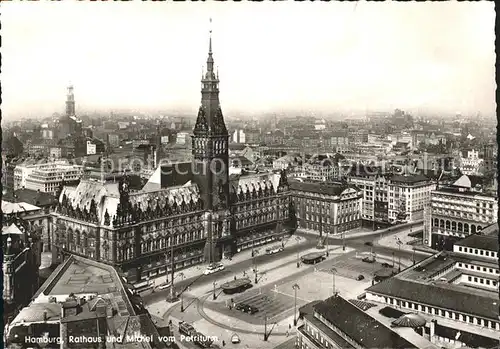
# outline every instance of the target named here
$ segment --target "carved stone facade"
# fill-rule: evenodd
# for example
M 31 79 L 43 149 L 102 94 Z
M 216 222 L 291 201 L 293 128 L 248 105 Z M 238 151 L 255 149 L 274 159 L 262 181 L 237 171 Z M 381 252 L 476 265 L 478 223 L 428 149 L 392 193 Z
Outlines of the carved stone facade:
M 225 255 L 232 254 L 250 246 L 248 240 L 257 245 L 283 236 L 283 224 L 288 222 L 291 205 L 288 184 L 285 172 L 257 174 L 229 178 L 228 167 L 228 135 L 218 97 L 218 78 L 213 69 L 213 60 L 210 43 L 207 71 L 202 80 L 202 99 L 192 137 L 193 162 L 191 166 L 192 181 L 176 186 L 148 191 L 130 192 L 126 176 L 118 183 L 106 183 L 84 180 L 76 187 L 66 187 L 61 190 L 58 207 L 54 215 L 53 225 L 54 259 L 58 259 L 69 253 L 88 257 L 116 266 L 126 275 L 129 282 L 141 282 L 170 270 L 172 249 L 175 270 L 200 263 L 218 261 Z

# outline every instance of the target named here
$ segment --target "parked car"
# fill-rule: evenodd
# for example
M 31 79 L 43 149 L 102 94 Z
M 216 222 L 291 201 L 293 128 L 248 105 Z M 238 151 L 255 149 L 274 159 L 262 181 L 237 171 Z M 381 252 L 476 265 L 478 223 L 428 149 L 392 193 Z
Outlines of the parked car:
M 369 246 L 373 246 L 373 243 L 369 241 L 364 243 L 366 244 L 364 245 Z
M 374 263 L 375 261 L 376 260 L 372 257 L 366 257 L 362 259 L 363 262 L 370 263 Z
M 210 264 L 204 272 L 204 275 L 207 275 L 212 274 L 216 272 L 221 271 L 225 269 L 224 265 L 220 263 L 216 263 L 218 264 Z
M 245 303 L 238 303 L 237 305 L 236 303 L 235 309 L 239 310 L 246 313 L 252 314 L 252 315 L 258 312 L 259 311 L 257 307 L 249 305 Z
M 260 310 L 257 307 L 249 305 L 250 306 L 247 306 L 246 312 L 253 315 L 254 314 L 258 312 Z
M 357 275 L 359 276 L 355 279 L 359 281 L 364 280 L 364 276 L 362 275 Z
M 388 268 L 392 268 L 393 266 L 391 264 L 387 263 L 382 263 L 382 267 Z
M 273 246 L 273 247 L 266 249 L 266 254 L 270 255 L 273 254 L 278 253 L 283 251 L 285 249 L 281 246 Z
M 169 288 L 171 285 L 171 283 L 169 282 L 164 282 L 158 286 L 158 289 L 161 290 Z
M 247 306 L 245 303 L 239 303 L 235 305 L 235 309 L 238 310 L 242 311 L 244 312 Z

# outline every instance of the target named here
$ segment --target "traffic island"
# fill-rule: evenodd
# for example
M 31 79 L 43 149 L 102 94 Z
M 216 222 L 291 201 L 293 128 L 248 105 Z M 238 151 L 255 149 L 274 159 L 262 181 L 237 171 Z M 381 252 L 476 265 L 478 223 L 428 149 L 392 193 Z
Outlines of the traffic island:
M 238 279 L 232 280 L 221 285 L 221 287 L 222 291 L 226 294 L 232 294 L 244 292 L 246 290 L 252 287 L 252 283 L 250 279 L 248 278 L 242 278 Z
M 305 264 L 316 264 L 324 260 L 325 260 L 326 256 L 325 257 L 325 252 L 312 252 L 301 257 L 302 262 Z

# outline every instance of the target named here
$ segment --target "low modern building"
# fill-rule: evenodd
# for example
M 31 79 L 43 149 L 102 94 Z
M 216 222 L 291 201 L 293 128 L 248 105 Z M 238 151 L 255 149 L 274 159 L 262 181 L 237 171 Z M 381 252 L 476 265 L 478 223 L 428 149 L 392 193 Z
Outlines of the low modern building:
M 402 349 L 419 348 L 395 332 L 388 328 L 356 306 L 339 295 L 336 295 L 323 301 L 317 301 L 302 307 L 300 316 L 303 320 L 303 324 L 298 327 L 296 343 L 296 348 L 301 349 L 334 348 L 355 348 L 360 349 L 364 348 L 368 349 L 375 348 L 398 348 Z
M 432 191 L 431 198 L 431 237 L 428 242 L 429 246 L 439 250 L 444 249 L 452 250 L 453 243 L 472 234 L 480 233 L 483 228 L 497 221 L 498 209 L 498 201 L 496 196 L 472 189 L 471 181 L 468 176 L 464 175 L 451 185 Z
M 339 234 L 354 229 L 361 226 L 361 220 L 362 192 L 355 186 L 340 182 L 325 182 L 305 180 L 290 180 L 291 197 L 295 207 L 299 227 L 317 231 L 321 237 L 324 233 Z
M 81 177 L 83 173 L 83 166 L 79 165 L 61 164 L 45 166 L 31 172 L 26 179 L 26 184 L 25 188 L 51 194 L 56 195 L 63 182 L 69 182 L 67 183 L 78 181 Z
M 70 182 L 79 180 L 83 172 L 83 166 L 71 164 L 64 160 L 39 163 L 28 161 L 17 165 L 14 171 L 14 190 L 25 188 L 55 195 L 62 181 Z
M 498 344 L 498 331 L 500 331 L 498 288 L 499 269 L 498 264 L 498 235 L 492 236 L 471 235 L 453 246 L 453 251 L 442 251 L 406 269 L 397 275 L 368 288 L 366 292 L 366 300 L 379 303 L 403 312 L 417 313 L 427 320 L 428 328 L 425 333 L 430 333 L 430 340 L 440 346 L 454 345 L 490 348 Z M 498 225 L 495 232 L 498 234 Z M 437 333 L 438 328 L 441 334 Z

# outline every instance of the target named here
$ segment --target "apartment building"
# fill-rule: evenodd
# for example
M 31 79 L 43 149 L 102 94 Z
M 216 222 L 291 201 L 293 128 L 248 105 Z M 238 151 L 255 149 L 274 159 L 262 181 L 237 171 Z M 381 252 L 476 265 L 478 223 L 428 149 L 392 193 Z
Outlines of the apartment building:
M 428 242 L 430 246 L 438 250 L 445 249 L 450 250 L 453 243 L 472 234 L 480 233 L 484 227 L 497 221 L 498 207 L 497 197 L 492 194 L 487 194 L 473 189 L 469 177 L 464 175 L 451 185 L 434 190 L 431 195 L 431 237 Z
M 401 174 L 384 173 L 383 169 L 379 167 L 360 166 L 358 165 L 343 170 L 349 183 L 356 185 L 362 192 L 362 208 L 361 215 L 363 220 L 372 222 L 373 224 L 382 223 L 382 224 L 393 223 L 400 221 L 411 222 L 423 219 L 424 207 L 430 203 L 430 193 L 436 187 L 435 183 L 425 176 L 417 174 L 408 174 L 408 172 Z
M 392 174 L 387 177 L 387 184 L 385 185 L 388 190 L 388 198 L 389 202 L 388 209 L 388 217 L 390 222 L 395 222 L 399 221 L 412 222 L 423 219 L 424 215 L 424 207 L 430 204 L 432 190 L 436 189 L 436 184 L 426 176 L 418 174 Z
M 306 180 L 291 180 L 290 183 L 291 196 L 296 208 L 296 212 L 298 223 L 301 228 L 313 230 L 317 231 L 321 237 L 326 232 L 336 234 L 348 231 L 361 226 L 362 191 L 355 186 L 339 182 L 325 182 Z

